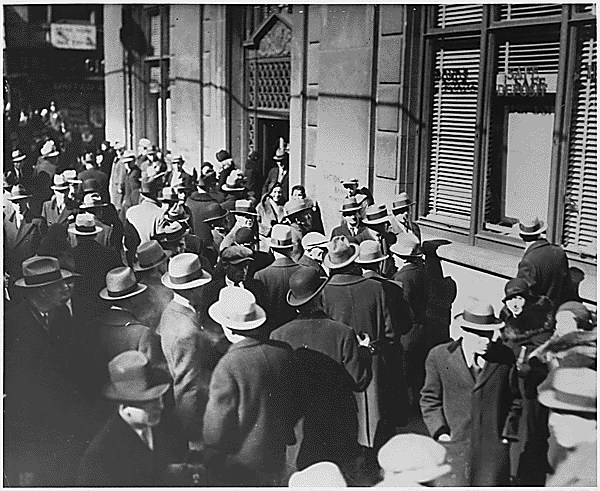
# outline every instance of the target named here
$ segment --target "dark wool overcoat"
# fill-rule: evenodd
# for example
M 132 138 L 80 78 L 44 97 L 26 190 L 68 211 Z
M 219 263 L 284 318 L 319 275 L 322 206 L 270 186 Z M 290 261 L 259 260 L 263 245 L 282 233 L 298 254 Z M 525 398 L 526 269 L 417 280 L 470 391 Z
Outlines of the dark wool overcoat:
M 342 224 L 334 228 L 331 234 L 331 238 L 338 236 L 345 236 L 349 241 L 354 243 L 359 244 L 364 240 L 374 240 L 368 228 L 364 224 L 359 224 L 357 230 L 357 234 L 353 236 L 344 220 Z
M 389 358 L 395 358 L 386 356 L 388 352 L 396 352 L 392 343 L 399 340 L 399 334 L 395 332 L 389 310 L 386 305 L 384 288 L 378 281 L 351 274 L 335 274 L 329 281 L 323 290 L 323 304 L 326 314 L 332 319 L 352 327 L 356 334 L 365 332 L 370 336 L 371 342 L 382 347 L 385 352 L 373 357 L 371 366 L 373 375 L 372 380 L 365 393 L 356 395 L 359 409 L 359 444 L 373 448 L 375 441 L 375 436 L 380 420 L 394 420 L 397 416 L 397 407 L 391 407 L 386 402 L 396 381 L 390 379 L 397 376 L 396 364 L 389 365 L 392 369 L 388 370 Z
M 444 444 L 448 452 L 448 460 L 452 467 L 451 473 L 441 478 L 437 484 L 447 486 L 508 486 L 510 477 L 509 445 L 501 442 L 504 436 L 513 438 L 517 435 L 520 412 L 520 397 L 512 350 L 499 343 L 495 343 L 486 356 L 488 360 L 476 379 L 466 364 L 462 348 L 462 339 L 436 346 L 430 352 L 426 361 L 426 380 L 421 392 L 421 407 L 424 421 L 432 437 L 436 438 L 443 433 L 449 433 L 452 441 Z M 490 361 L 492 350 L 494 362 Z
M 65 203 L 63 210 L 59 213 L 56 198 L 54 195 L 50 200 L 43 203 L 42 212 L 42 216 L 46 221 L 48 227 L 56 223 L 67 223 L 71 215 L 76 215 L 76 207 L 73 206 L 73 203 Z

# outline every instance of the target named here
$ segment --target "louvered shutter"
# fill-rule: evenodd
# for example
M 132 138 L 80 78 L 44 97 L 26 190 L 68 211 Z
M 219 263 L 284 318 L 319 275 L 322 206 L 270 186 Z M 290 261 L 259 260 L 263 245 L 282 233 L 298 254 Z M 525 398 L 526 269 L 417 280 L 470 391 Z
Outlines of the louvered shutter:
M 566 248 L 575 251 L 586 250 L 596 238 L 597 232 L 597 98 L 596 89 L 597 41 L 591 29 L 583 32 L 578 41 L 576 75 L 578 79 L 574 85 L 574 102 L 571 120 L 569 139 L 569 150 L 563 243 Z
M 562 11 L 562 4 L 505 4 L 500 6 L 500 21 L 527 19 L 539 17 L 544 17 L 548 16 L 561 15 Z
M 444 217 L 448 223 L 456 219 L 458 226 L 468 226 L 471 214 L 471 205 L 477 105 L 477 88 L 479 84 L 479 65 L 480 53 L 479 49 L 459 49 L 443 47 L 437 50 L 435 59 L 436 77 L 433 93 L 430 156 L 429 191 L 428 195 L 429 215 Z
M 481 22 L 483 9 L 481 5 L 457 4 L 442 4 L 437 6 L 436 21 L 436 28 L 445 28 L 451 26 L 475 23 Z
M 161 16 L 157 13 L 150 16 L 150 43 L 153 51 L 152 56 L 160 56 L 161 29 Z

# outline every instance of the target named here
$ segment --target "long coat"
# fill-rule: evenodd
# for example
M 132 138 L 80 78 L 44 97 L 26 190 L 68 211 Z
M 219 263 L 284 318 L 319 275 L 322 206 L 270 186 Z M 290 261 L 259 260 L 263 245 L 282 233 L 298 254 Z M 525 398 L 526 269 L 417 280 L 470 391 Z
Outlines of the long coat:
M 246 338 L 232 345 L 216 366 L 210 384 L 209 398 L 204 417 L 204 441 L 206 445 L 229 456 L 235 461 L 254 471 L 261 477 L 276 475 L 283 471 L 286 455 L 286 445 L 294 443 L 293 422 L 289 416 L 293 408 L 291 396 L 295 386 L 290 367 L 290 346 L 274 341 L 264 342 L 250 338 Z
M 331 235 L 331 239 L 337 236 L 345 236 L 349 241 L 354 243 L 359 244 L 364 240 L 373 240 L 373 238 L 367 227 L 363 224 L 359 224 L 357 228 L 357 234 L 354 236 L 345 222 L 340 225 L 334 228 Z
M 80 462 L 76 486 L 93 487 L 151 487 L 165 485 L 165 473 L 168 464 L 183 462 L 186 454 L 186 442 L 179 427 L 163 418 L 159 424 L 152 428 L 153 450 L 148 447 L 128 424 L 116 412 L 91 442 Z
M 490 361 L 491 356 L 486 355 L 487 361 L 483 369 L 475 378 L 465 361 L 461 339 L 436 346 L 430 352 L 426 361 L 426 381 L 421 393 L 421 407 L 424 421 L 432 437 L 436 438 L 445 432 L 450 434 L 451 442 L 444 444 L 448 452 L 448 460 L 452 467 L 452 473 L 440 479 L 438 485 L 453 486 L 509 486 L 510 470 L 509 445 L 501 443 L 504 436 L 513 438 L 517 435 L 520 412 L 520 397 L 514 364 L 514 356 L 509 348 L 497 342 L 488 351 L 495 351 L 494 362 Z
M 318 271 L 322 277 L 326 276 L 326 273 L 321 265 L 316 261 L 304 253 L 300 258 L 297 263 L 303 266 L 310 267 Z
M 329 319 L 324 312 L 319 312 L 309 317 L 302 316 L 280 327 L 271 333 L 271 339 L 286 342 L 294 349 L 302 383 L 295 389 L 304 419 L 302 427 L 302 442 L 296 462 L 296 467 L 300 470 L 320 461 L 331 461 L 342 467 L 350 462 L 356 454 L 358 441 L 358 426 L 357 407 L 353 392 L 363 392 L 371 381 L 370 362 L 370 354 L 366 348 L 360 348 L 353 330 L 346 325 Z
M 69 203 L 65 203 L 65 205 L 61 213 L 58 211 L 58 207 L 55 195 L 48 201 L 44 202 L 42 209 L 42 216 L 46 221 L 48 227 L 56 223 L 66 223 L 72 215 L 76 215 L 76 209 L 69 205 Z
M 359 409 L 359 444 L 373 448 L 376 439 L 383 430 L 382 425 L 395 420 L 398 416 L 397 407 L 390 407 L 388 396 L 393 393 L 392 388 L 395 384 L 393 380 L 396 370 L 387 371 L 386 360 L 395 355 L 398 349 L 393 343 L 399 340 L 400 334 L 395 331 L 386 301 L 383 286 L 375 280 L 349 274 L 335 274 L 323 289 L 323 305 L 326 314 L 332 319 L 352 327 L 356 334 L 366 332 L 373 343 L 381 348 L 378 355 L 373 357 L 371 366 L 373 378 L 364 394 L 357 394 L 357 401 Z
M 208 389 L 212 372 L 218 360 L 218 355 L 215 349 L 214 344 L 206 330 L 200 325 L 196 311 L 180 304 L 174 299 L 167 306 L 161 317 L 157 332 L 160 336 L 162 349 L 167 362 L 169 372 L 173 380 L 173 386 L 175 401 L 175 412 L 182 424 L 189 439 L 193 440 L 202 434 L 202 419 L 208 397 Z
M 217 202 L 209 193 L 200 193 L 196 191 L 186 200 L 186 205 L 190 212 L 191 217 L 190 222 L 191 228 L 193 232 L 202 242 L 206 256 L 212 264 L 216 264 L 219 250 L 214 247 L 210 226 L 202 221 L 207 217 L 207 208 L 209 204 Z
M 150 241 L 155 232 L 157 221 L 163 216 L 164 212 L 161 207 L 152 199 L 144 197 L 141 201 L 139 205 L 130 207 L 126 213 L 126 221 L 135 227 L 138 233 L 140 240 L 139 246 Z M 127 231 L 127 226 L 124 227 Z
M 110 200 L 117 210 L 120 211 L 124 199 L 125 183 L 127 172 L 125 166 L 126 165 L 122 160 L 117 158 L 113 163 L 112 171 L 109 180 L 109 188 Z
M 134 167 L 125 175 L 124 191 L 121 212 L 124 218 L 127 210 L 128 209 L 135 205 L 139 204 L 141 188 L 141 171 L 139 167 Z
M 41 240 L 47 229 L 45 221 L 42 217 L 35 216 L 28 210 L 25 214 L 21 222 L 20 227 L 17 227 L 16 220 L 16 211 L 13 209 L 4 219 L 3 227 L 4 231 L 4 247 L 7 252 L 8 264 L 5 265 L 6 270 L 16 278 L 21 276 L 21 265 L 24 260 L 35 255 L 40 244 Z
M 543 238 L 536 241 L 527 248 L 518 267 L 517 277 L 525 279 L 529 285 L 532 294 L 539 296 L 544 295 L 550 298 L 557 307 L 566 301 L 574 298 L 574 289 L 570 278 L 568 257 L 561 246 L 551 244 Z
M 303 267 L 287 257 L 283 257 L 275 260 L 272 264 L 261 270 L 255 273 L 255 278 L 264 285 L 265 295 L 264 306 L 266 310 L 269 324 L 272 329 L 292 320 L 296 317 L 296 310 L 288 304 L 286 299 L 289 288 L 289 282 L 292 275 L 301 268 Z
M 161 277 L 163 275 L 153 272 L 145 276 L 139 282 L 147 286 L 146 294 L 148 298 L 148 308 L 138 315 L 139 319 L 144 325 L 150 327 L 155 333 L 159 324 L 162 314 L 173 298 L 173 291 L 162 284 Z

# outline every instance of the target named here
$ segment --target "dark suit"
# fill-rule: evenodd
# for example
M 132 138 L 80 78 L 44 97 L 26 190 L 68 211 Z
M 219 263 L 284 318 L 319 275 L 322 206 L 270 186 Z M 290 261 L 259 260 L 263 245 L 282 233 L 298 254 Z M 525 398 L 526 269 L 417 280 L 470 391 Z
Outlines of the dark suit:
M 331 235 L 330 239 L 337 236 L 345 236 L 349 241 L 354 243 L 359 244 L 364 240 L 373 240 L 373 238 L 367 227 L 363 224 L 359 224 L 357 228 L 357 234 L 353 235 L 345 222 L 334 228 Z
M 83 188 L 83 182 L 89 179 L 94 179 L 98 184 L 98 191 L 101 195 L 105 202 L 110 200 L 108 190 L 109 178 L 107 174 L 96 168 L 91 168 L 83 171 L 78 174 L 78 179 L 83 181 L 80 185 L 80 193 Z
M 288 201 L 289 197 L 289 166 L 282 179 L 280 183 L 278 180 L 279 176 L 279 167 L 276 163 L 269 171 L 268 173 L 262 189 L 262 195 L 269 194 L 275 184 L 279 183 L 282 188 L 282 192 L 284 199 L 284 201 Z
M 16 224 L 16 211 L 12 210 L 10 214 L 4 217 L 4 247 L 7 252 L 8 264 L 5 265 L 6 270 L 15 278 L 21 277 L 21 265 L 23 261 L 35 255 L 40 244 L 42 237 L 46 234 L 47 228 L 45 221 L 42 217 L 35 216 L 30 210 L 26 211 L 19 227 Z
M 190 222 L 193 233 L 202 241 L 207 252 L 207 258 L 215 265 L 218 254 L 218 249 L 214 250 L 210 226 L 202 221 L 207 217 L 206 211 L 209 204 L 216 202 L 214 198 L 207 193 L 200 193 L 196 191 L 186 200 L 186 204 L 189 209 L 191 217 Z
M 186 441 L 175 422 L 165 421 L 164 414 L 159 425 L 152 428 L 154 450 L 150 449 L 117 412 L 91 442 L 80 462 L 76 486 L 95 487 L 152 487 L 165 485 L 165 473 L 168 464 L 183 462 L 186 454 Z
M 461 339 L 436 346 L 429 353 L 426 363 L 426 381 L 421 393 L 421 407 L 424 420 L 431 435 L 436 438 L 443 433 L 449 433 L 452 441 L 444 444 L 448 451 L 448 459 L 452 467 L 452 473 L 441 479 L 438 485 L 453 486 L 508 486 L 510 473 L 509 446 L 501 441 L 504 436 L 513 437 L 517 435 L 520 412 L 520 397 L 514 364 L 514 355 L 510 349 L 499 343 L 490 345 L 483 370 L 475 377 L 467 366 L 463 353 Z
M 125 179 L 122 208 L 121 211 L 123 222 L 125 218 L 127 209 L 140 203 L 141 179 L 141 171 L 139 167 L 135 167 L 126 174 Z
M 44 202 L 42 209 L 42 217 L 46 220 L 48 227 L 56 223 L 65 223 L 69 221 L 70 216 L 76 214 L 76 208 L 73 207 L 71 203 L 65 203 L 63 210 L 59 213 L 55 195 L 48 201 Z
M 526 279 L 532 293 L 537 296 L 544 295 L 551 298 L 556 308 L 566 301 L 574 298 L 574 289 L 570 278 L 568 257 L 561 246 L 550 244 L 546 239 L 541 238 L 530 245 L 525 252 L 521 261 L 518 266 L 517 277 Z
M 298 265 L 299 264 L 303 266 L 310 267 L 318 271 L 322 277 L 326 276 L 326 274 L 324 270 L 321 265 L 316 261 L 310 257 L 306 255 L 306 253 L 302 255 L 298 261 Z

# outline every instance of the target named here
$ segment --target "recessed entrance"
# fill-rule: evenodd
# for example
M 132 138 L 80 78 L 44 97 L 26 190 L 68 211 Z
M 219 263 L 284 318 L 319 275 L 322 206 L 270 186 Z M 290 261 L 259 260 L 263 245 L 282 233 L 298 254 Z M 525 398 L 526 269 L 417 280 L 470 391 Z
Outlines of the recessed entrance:
M 269 170 L 274 164 L 272 159 L 279 144 L 279 138 L 282 136 L 287 144 L 289 141 L 289 119 L 274 119 L 258 118 L 258 149 L 263 176 L 266 176 Z

